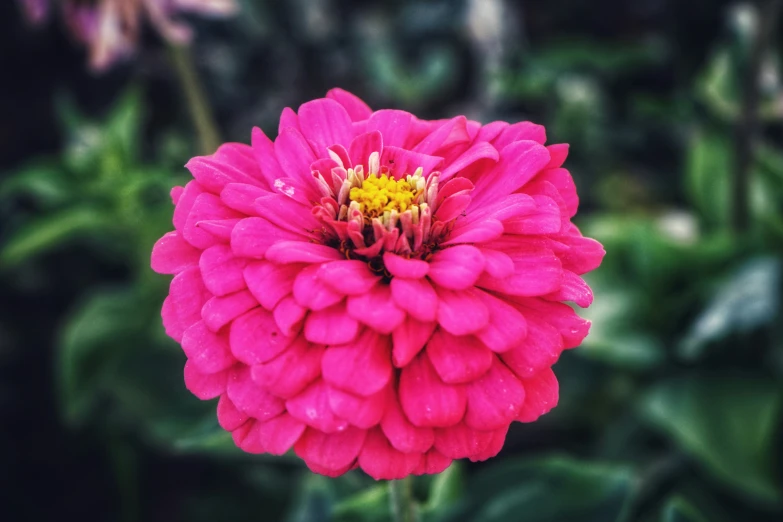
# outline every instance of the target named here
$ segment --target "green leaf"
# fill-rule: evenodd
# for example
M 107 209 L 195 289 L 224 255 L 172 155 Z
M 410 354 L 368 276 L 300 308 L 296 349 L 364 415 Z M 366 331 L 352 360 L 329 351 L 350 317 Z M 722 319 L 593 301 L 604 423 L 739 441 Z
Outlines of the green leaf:
M 463 494 L 465 478 L 461 463 L 455 460 L 446 470 L 437 475 L 433 478 L 427 503 L 423 507 L 423 511 L 432 513 L 440 511 L 458 501 Z
M 693 360 L 702 356 L 708 344 L 721 339 L 735 332 L 748 332 L 774 320 L 780 307 L 778 291 L 781 279 L 781 261 L 771 257 L 751 260 L 742 265 L 717 291 L 708 305 L 699 315 L 680 345 L 679 352 L 683 358 Z
M 302 488 L 294 504 L 294 508 L 286 518 L 286 522 L 329 522 L 333 519 L 331 515 L 334 501 L 334 492 L 329 478 L 314 474 L 308 474 L 303 481 Z
M 681 497 L 674 497 L 668 502 L 664 508 L 663 513 L 661 518 L 661 522 L 707 522 L 707 519 L 690 503 Z
M 389 520 L 390 516 L 388 489 L 388 485 L 384 482 L 377 485 L 364 489 L 342 501 L 335 506 L 333 512 L 335 519 L 344 522 L 354 521 L 369 522 L 379 522 Z
M 0 183 L 0 198 L 4 198 L 22 195 L 31 197 L 42 206 L 52 206 L 63 203 L 70 197 L 72 192 L 67 180 L 68 174 L 58 166 L 44 163 L 31 165 L 13 174 Z
M 463 505 L 454 508 L 441 520 L 470 522 L 612 522 L 624 520 L 632 490 L 632 472 L 626 467 L 597 464 L 558 457 L 540 459 L 509 459 L 494 465 L 471 480 L 467 489 L 469 497 Z
M 695 377 L 663 382 L 655 387 L 643 398 L 641 403 L 643 415 L 654 425 L 669 435 L 681 449 L 696 459 L 717 479 L 758 500 L 775 503 L 781 499 L 781 488 L 774 475 L 773 443 L 781 405 L 781 388 L 774 383 L 754 378 Z
M 688 152 L 686 167 L 686 187 L 693 203 L 698 209 L 709 224 L 721 226 L 727 224 L 730 208 L 729 170 L 732 164 L 731 143 L 726 137 L 718 134 L 712 134 L 706 131 L 698 131 L 692 136 Z
M 0 252 L 0 267 L 7 267 L 16 265 L 44 252 L 59 246 L 77 237 L 86 235 L 111 225 L 103 214 L 93 209 L 75 207 L 53 214 L 43 216 L 25 225 L 12 236 Z

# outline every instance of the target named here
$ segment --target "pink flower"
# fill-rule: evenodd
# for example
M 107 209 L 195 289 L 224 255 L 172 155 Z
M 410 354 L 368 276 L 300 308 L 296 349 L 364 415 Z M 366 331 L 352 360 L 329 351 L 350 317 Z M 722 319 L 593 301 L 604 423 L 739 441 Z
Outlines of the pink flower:
M 193 158 L 187 165 L 196 180 L 173 190 L 175 229 L 155 243 L 151 265 L 157 272 L 175 275 L 161 313 L 167 333 L 181 344 L 187 357 L 185 384 L 200 399 L 218 398 L 218 420 L 246 452 L 281 454 L 292 448 L 313 471 L 334 477 L 358 466 L 377 480 L 440 472 L 454 459 L 483 460 L 498 454 L 512 421 L 531 422 L 557 405 L 558 383 L 551 368 L 563 349 L 578 346 L 590 328 L 563 300 L 588 307 L 593 294 L 580 275 L 598 267 L 605 252 L 598 242 L 584 237 L 570 221 L 579 203 L 571 175 L 563 167 L 568 145 L 545 145 L 545 128 L 528 122 L 480 124 L 462 117 L 426 122 L 400 110 L 371 111 L 359 98 L 336 88 L 322 98 L 282 112 L 278 137 L 274 142 L 256 127 L 250 145 L 227 143 L 211 156 Z
M 94 70 L 101 71 L 106 69 L 116 61 L 131 54 L 137 43 L 142 16 L 146 15 L 163 37 L 176 44 L 185 44 L 191 40 L 191 32 L 189 27 L 175 20 L 174 16 L 181 12 L 195 12 L 210 16 L 225 16 L 234 14 L 237 10 L 236 0 L 21 0 L 26 16 L 33 23 L 42 23 L 46 18 L 52 1 L 58 2 L 67 26 L 75 39 L 89 48 L 90 56 L 90 65 Z

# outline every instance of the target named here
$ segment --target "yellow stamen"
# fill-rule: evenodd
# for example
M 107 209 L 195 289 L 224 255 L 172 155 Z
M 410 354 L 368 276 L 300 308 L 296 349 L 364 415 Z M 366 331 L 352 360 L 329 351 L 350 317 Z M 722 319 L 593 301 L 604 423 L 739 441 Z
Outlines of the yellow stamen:
M 409 176 L 405 179 L 396 180 L 385 174 L 380 175 L 372 174 L 362 181 L 361 187 L 354 187 L 350 189 L 349 198 L 359 204 L 361 212 L 367 217 L 373 218 L 381 216 L 386 212 L 396 211 L 401 213 L 417 205 L 421 191 L 414 176 Z

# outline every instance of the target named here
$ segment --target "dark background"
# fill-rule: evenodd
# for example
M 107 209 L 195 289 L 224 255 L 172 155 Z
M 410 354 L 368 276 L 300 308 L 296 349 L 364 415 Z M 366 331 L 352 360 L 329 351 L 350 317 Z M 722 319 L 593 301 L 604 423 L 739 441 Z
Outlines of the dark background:
M 425 520 L 506 521 L 778 521 L 783 519 L 783 397 L 783 313 L 780 306 L 783 239 L 783 93 L 780 75 L 780 32 L 762 44 L 759 100 L 747 107 L 742 102 L 758 35 L 752 4 L 703 0 L 395 1 L 302 0 L 247 2 L 239 18 L 221 21 L 192 18 L 197 37 L 190 51 L 223 139 L 247 142 L 253 124 L 274 135 L 280 110 L 320 96 L 335 85 L 353 91 L 375 108 L 404 108 L 422 117 L 441 118 L 461 113 L 482 121 L 528 119 L 546 125 L 550 143 L 570 142 L 569 161 L 582 201 L 576 221 L 585 234 L 602 240 L 608 253 L 603 267 L 590 276 L 596 303 L 585 313 L 595 324 L 583 347 L 564 354 L 555 369 L 561 384 L 561 406 L 535 424 L 513 426 L 501 455 L 485 463 L 457 463 L 439 478 L 418 478 L 415 485 Z M 14 1 L 0 4 L 0 430 L 0 517 L 7 520 L 184 521 L 249 521 L 388 520 L 384 486 L 355 471 L 335 481 L 314 476 L 295 458 L 243 455 L 215 424 L 213 407 L 187 394 L 181 381 L 182 354 L 162 333 L 158 309 L 169 283 L 148 269 L 150 247 L 170 225 L 169 188 L 187 179 L 182 164 L 200 148 L 169 48 L 148 29 L 134 58 L 98 75 L 87 70 L 85 54 L 56 19 L 40 29 L 26 25 Z M 750 177 L 749 226 L 733 225 L 736 176 Z M 754 154 L 748 169 L 737 168 L 736 157 L 750 143 Z M 735 131 L 748 115 L 759 122 L 754 135 Z

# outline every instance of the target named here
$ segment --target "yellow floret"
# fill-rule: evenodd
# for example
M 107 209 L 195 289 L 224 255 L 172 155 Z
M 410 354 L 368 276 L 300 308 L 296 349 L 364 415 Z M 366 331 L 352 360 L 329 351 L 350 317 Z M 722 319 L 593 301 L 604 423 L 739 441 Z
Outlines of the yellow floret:
M 349 193 L 349 199 L 360 204 L 360 209 L 366 216 L 375 217 L 381 216 L 385 212 L 395 210 L 400 213 L 404 212 L 414 205 L 418 193 L 406 179 L 396 180 L 385 174 L 379 176 L 372 174 L 362 181 L 362 187 L 352 187 Z

